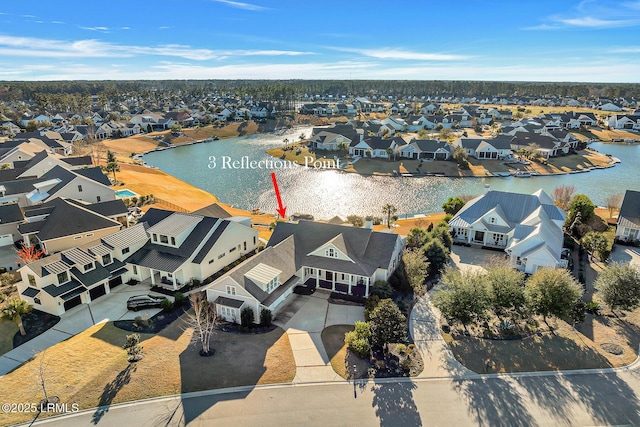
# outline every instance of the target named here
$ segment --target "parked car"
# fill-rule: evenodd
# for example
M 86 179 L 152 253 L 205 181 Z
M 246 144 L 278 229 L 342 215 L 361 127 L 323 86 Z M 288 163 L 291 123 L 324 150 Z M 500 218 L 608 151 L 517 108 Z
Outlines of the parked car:
M 304 295 L 310 295 L 314 293 L 317 287 L 313 286 L 298 285 L 294 287 L 293 292 L 297 294 Z
M 137 311 L 144 308 L 158 308 L 162 306 L 162 301 L 166 299 L 166 297 L 162 296 L 145 295 L 131 296 L 127 301 L 127 309 L 130 310 Z

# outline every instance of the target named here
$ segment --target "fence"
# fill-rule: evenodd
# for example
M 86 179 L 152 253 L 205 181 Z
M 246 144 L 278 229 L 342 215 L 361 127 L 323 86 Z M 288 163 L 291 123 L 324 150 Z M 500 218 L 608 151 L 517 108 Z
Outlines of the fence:
M 173 203 L 166 201 L 166 200 L 155 197 L 154 198 L 155 202 L 159 204 L 163 205 L 174 211 L 179 212 L 189 213 L 189 210 L 186 209 Z

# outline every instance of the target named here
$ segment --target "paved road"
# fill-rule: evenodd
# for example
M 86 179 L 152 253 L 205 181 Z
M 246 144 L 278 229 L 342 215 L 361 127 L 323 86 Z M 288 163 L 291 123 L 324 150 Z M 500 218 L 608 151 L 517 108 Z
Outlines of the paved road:
M 36 425 L 72 427 L 94 425 L 119 426 L 208 426 L 221 424 L 239 426 L 257 425 L 270 426 L 313 426 L 317 425 L 356 426 L 498 426 L 563 426 L 640 425 L 640 377 L 635 370 L 605 373 L 497 376 L 493 375 L 461 379 L 424 379 L 382 382 L 334 383 L 261 387 L 193 394 L 113 406 L 103 411 L 92 410 L 60 418 L 44 420 Z

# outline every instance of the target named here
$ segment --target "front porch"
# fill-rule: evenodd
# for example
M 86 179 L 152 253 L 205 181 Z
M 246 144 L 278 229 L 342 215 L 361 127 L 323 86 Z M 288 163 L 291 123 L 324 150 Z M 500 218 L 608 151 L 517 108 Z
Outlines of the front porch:
M 357 296 L 368 297 L 370 285 L 370 278 L 362 276 L 319 269 L 309 268 L 304 268 L 305 273 L 303 277 L 303 283 L 308 287 L 314 287 L 340 293 Z
M 167 272 L 163 272 L 158 270 L 148 269 L 148 273 L 145 279 L 141 280 L 140 283 L 149 285 L 150 287 L 154 287 L 170 291 L 177 291 L 186 285 L 183 283 L 176 277 L 179 274 L 174 274 Z

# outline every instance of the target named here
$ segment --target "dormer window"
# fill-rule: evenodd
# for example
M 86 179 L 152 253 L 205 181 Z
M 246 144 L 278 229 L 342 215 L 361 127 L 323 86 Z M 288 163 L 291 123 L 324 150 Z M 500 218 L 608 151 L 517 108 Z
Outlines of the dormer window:
M 86 264 L 83 267 L 84 272 L 94 269 L 95 266 L 93 262 Z
M 157 242 L 158 241 L 157 236 L 154 232 L 154 234 L 152 236 L 154 242 Z
M 171 244 L 172 246 L 176 246 L 176 242 L 175 237 L 172 236 L 171 239 Z
M 328 248 L 325 252 L 325 254 L 327 257 L 336 258 L 338 257 L 337 251 L 333 248 Z
M 107 265 L 111 263 L 112 263 L 111 255 L 110 254 L 106 254 L 102 256 L 102 263 L 103 265 Z
M 69 275 L 67 271 L 63 271 L 63 272 L 57 274 L 57 280 L 60 285 L 65 283 L 69 281 Z
M 490 223 L 493 224 L 495 223 L 495 218 L 493 217 L 490 218 Z
M 160 243 L 167 244 L 168 244 L 169 240 L 168 241 L 168 236 L 164 235 L 160 235 Z

